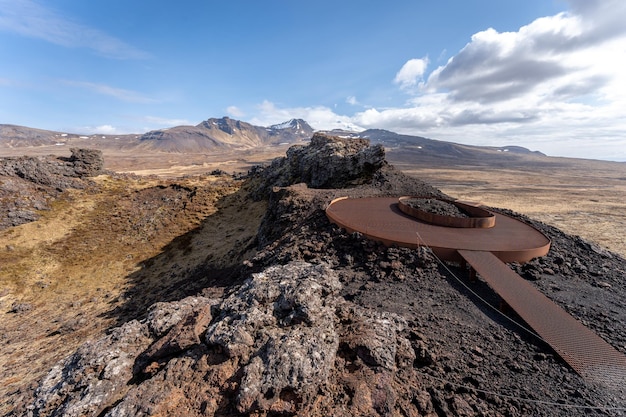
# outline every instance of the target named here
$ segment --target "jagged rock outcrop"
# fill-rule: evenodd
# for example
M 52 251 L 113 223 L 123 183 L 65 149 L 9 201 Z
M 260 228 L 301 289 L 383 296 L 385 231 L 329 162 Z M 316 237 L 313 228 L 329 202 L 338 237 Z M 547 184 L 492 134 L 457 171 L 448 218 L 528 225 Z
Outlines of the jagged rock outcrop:
M 81 178 L 96 176 L 103 173 L 104 165 L 104 161 L 102 151 L 93 149 L 70 148 L 72 155 L 67 161 L 67 162 L 71 163 L 75 175 Z
M 68 158 L 51 156 L 47 157 L 14 157 L 0 158 L 0 176 L 13 177 L 18 177 L 39 185 L 49 186 L 60 189 L 75 188 L 80 185 L 72 179 L 81 178 L 99 175 L 103 172 L 104 162 L 102 154 L 100 150 L 71 148 L 72 155 Z
M 402 334 L 408 325 L 405 320 L 393 313 L 379 312 L 348 304 L 339 294 L 342 287 L 336 273 L 326 265 L 298 261 L 282 266 L 273 266 L 255 274 L 236 291 L 221 301 L 190 296 L 180 302 L 156 304 L 145 322 L 131 321 L 101 340 L 83 345 L 78 351 L 46 376 L 37 390 L 35 400 L 28 410 L 30 416 L 65 416 L 100 415 L 113 416 L 144 415 L 162 412 L 172 415 L 225 415 L 257 413 L 314 413 L 320 398 L 333 403 L 338 375 L 347 373 L 356 359 L 389 380 L 397 369 L 411 367 L 415 357 L 411 344 Z M 393 386 L 372 387 L 363 393 L 359 409 L 370 412 L 376 406 L 392 407 L 396 396 Z M 356 355 L 348 361 L 340 359 L 345 368 L 338 368 L 338 355 Z M 378 390 L 384 390 L 384 398 L 372 398 Z M 207 377 L 214 383 L 200 383 Z
M 189 317 L 194 317 L 207 306 L 217 304 L 214 300 L 198 297 L 190 297 L 174 303 L 158 303 L 153 306 L 145 322 L 131 321 L 118 328 L 113 329 L 111 333 L 102 339 L 84 344 L 78 351 L 52 369 L 42 381 L 36 392 L 36 400 L 26 409 L 26 415 L 33 416 L 74 416 L 99 415 L 110 406 L 120 400 L 132 388 L 130 384 L 137 373 L 137 360 L 163 359 L 154 348 L 154 341 L 172 340 L 164 338 L 170 333 L 185 338 L 174 328 L 181 323 L 187 323 Z M 191 347 L 185 344 L 180 350 L 170 349 L 172 355 Z M 152 358 L 147 356 L 148 352 L 152 352 Z
M 380 145 L 371 146 L 368 139 L 345 139 L 320 133 L 316 133 L 311 139 L 310 144 L 306 146 L 298 145 L 289 148 L 285 157 L 275 159 L 269 167 L 263 170 L 261 174 L 265 181 L 265 190 L 275 186 L 282 187 L 302 182 L 313 188 L 341 188 L 365 183 L 371 180 L 375 173 L 386 164 L 384 148 Z
M 71 188 L 80 189 L 85 188 L 88 184 L 84 179 L 103 173 L 104 161 L 101 150 L 71 148 L 72 155 L 68 158 L 60 157 L 16 157 L 0 158 L 0 213 L 7 213 L 0 216 L 0 229 L 15 226 L 36 220 L 39 216 L 36 211 L 48 209 L 48 200 L 56 198 L 60 192 Z
M 328 378 L 334 363 L 339 341 L 334 316 L 340 284 L 336 276 L 327 266 L 302 263 L 295 263 L 285 266 L 270 267 L 245 283 L 240 290 L 226 299 L 221 305 L 218 320 L 209 327 L 206 336 L 207 345 L 221 347 L 229 358 L 237 358 L 242 365 L 243 375 L 236 398 L 236 407 L 239 412 L 245 413 L 257 410 L 295 411 L 298 405 L 304 403 L 309 404 Z
M 146 325 L 133 320 L 114 330 L 111 334 L 103 339 L 84 345 L 64 362 L 54 367 L 42 381 L 37 391 L 37 398 L 26 414 L 32 416 L 56 415 L 71 416 L 99 415 L 105 408 L 119 399 L 128 389 L 127 383 L 133 378 L 132 370 L 135 359 L 150 343 L 151 339 Z M 75 395 L 78 390 L 81 395 Z

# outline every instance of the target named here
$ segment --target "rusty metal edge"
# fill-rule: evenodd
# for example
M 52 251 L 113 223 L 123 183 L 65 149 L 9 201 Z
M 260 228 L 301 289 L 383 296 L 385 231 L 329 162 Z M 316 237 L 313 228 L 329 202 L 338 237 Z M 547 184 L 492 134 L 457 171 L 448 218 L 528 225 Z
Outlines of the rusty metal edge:
M 410 216 L 434 225 L 447 227 L 466 228 L 490 228 L 495 226 L 495 215 L 489 211 L 476 206 L 469 205 L 453 200 L 432 197 L 412 196 L 402 196 L 398 198 L 398 208 L 404 213 Z M 471 215 L 471 217 L 465 218 L 446 216 L 436 214 L 414 208 L 404 202 L 409 199 L 420 199 L 425 198 L 442 201 L 454 205 L 460 209 L 465 211 Z

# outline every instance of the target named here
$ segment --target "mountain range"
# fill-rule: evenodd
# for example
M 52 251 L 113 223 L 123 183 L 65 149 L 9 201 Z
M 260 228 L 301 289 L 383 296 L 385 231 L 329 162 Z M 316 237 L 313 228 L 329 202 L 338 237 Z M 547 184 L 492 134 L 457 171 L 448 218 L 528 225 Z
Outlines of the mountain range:
M 0 124 L 0 148 L 59 146 L 88 147 L 98 149 L 136 150 L 175 153 L 208 153 L 220 150 L 247 150 L 263 147 L 308 142 L 315 130 L 303 119 L 292 119 L 283 123 L 266 127 L 259 126 L 226 117 L 210 118 L 194 126 L 178 126 L 170 128 L 150 131 L 143 134 L 119 135 L 105 135 L 101 134 L 83 135 L 51 131 L 5 124 Z M 369 138 L 372 144 L 381 144 L 392 154 L 402 157 L 423 161 L 434 159 L 454 160 L 467 162 L 494 159 L 504 160 L 524 155 L 545 156 L 539 152 L 533 152 L 520 146 L 491 147 L 464 145 L 417 136 L 405 135 L 379 129 L 371 129 L 360 132 L 337 130 L 324 132 L 336 136 L 354 138 Z
M 241 121 L 224 117 L 208 119 L 195 126 L 178 126 L 170 128 L 150 131 L 143 134 L 111 135 L 102 134 L 82 135 L 78 134 L 44 130 L 14 125 L 0 124 L 0 146 L 13 148 L 22 147 L 65 145 L 103 149 L 113 148 L 127 150 L 137 149 L 184 153 L 197 152 L 208 152 L 218 149 L 250 149 L 263 146 L 295 143 L 309 140 L 314 131 L 308 123 L 300 119 L 293 119 L 281 124 L 265 127 L 257 126 Z

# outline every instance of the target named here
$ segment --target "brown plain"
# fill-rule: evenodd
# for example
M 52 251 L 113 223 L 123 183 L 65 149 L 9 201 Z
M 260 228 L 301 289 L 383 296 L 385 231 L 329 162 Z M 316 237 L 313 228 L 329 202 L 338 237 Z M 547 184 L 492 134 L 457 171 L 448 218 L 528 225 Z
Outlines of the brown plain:
M 477 201 L 487 206 L 509 209 L 558 228 L 569 234 L 579 236 L 626 257 L 626 164 L 616 164 L 593 161 L 574 160 L 571 165 L 562 165 L 557 169 L 542 167 L 513 167 L 506 169 L 492 169 L 484 167 L 463 167 L 421 168 L 402 166 L 403 170 L 430 183 L 452 197 L 463 200 Z

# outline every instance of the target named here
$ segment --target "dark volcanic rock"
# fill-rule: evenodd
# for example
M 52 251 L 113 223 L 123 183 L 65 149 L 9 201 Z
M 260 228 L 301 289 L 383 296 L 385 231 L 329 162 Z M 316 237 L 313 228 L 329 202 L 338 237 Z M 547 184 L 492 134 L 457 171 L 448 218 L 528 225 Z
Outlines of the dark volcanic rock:
M 102 151 L 91 149 L 85 149 L 71 148 L 72 155 L 67 161 L 73 164 L 74 173 L 79 177 L 85 177 L 96 176 L 103 173 L 104 161 Z
M 338 277 L 327 265 L 295 262 L 286 265 L 269 267 L 245 282 L 242 287 L 218 304 L 209 299 L 191 298 L 169 305 L 161 303 L 157 309 L 176 312 L 190 303 L 195 305 L 189 315 L 174 324 L 167 334 L 153 343 L 155 322 L 162 313 L 152 314 L 147 322 L 129 322 L 100 341 L 85 344 L 72 356 L 56 367 L 44 378 L 27 413 L 34 416 L 54 415 L 59 416 L 100 415 L 115 416 L 140 415 L 160 412 L 170 415 L 234 415 L 260 412 L 316 414 L 315 406 L 321 397 L 325 403 L 336 401 L 334 389 L 339 374 L 347 383 L 350 369 L 355 366 L 369 368 L 365 373 L 371 381 L 391 381 L 396 370 L 411 368 L 415 357 L 410 341 L 402 335 L 408 323 L 399 316 L 347 304 L 339 294 L 341 289 Z M 373 414 L 376 408 L 393 408 L 397 394 L 393 386 L 374 386 L 359 394 L 358 410 Z M 143 368 L 152 361 L 162 361 L 146 374 Z M 207 312 L 213 304 L 216 313 L 209 326 Z M 224 404 L 218 399 L 232 397 L 232 403 Z M 201 383 L 206 378 L 219 384 Z M 202 341 L 197 335 L 207 332 Z M 359 383 L 350 379 L 352 385 Z
M 99 415 L 109 405 L 121 398 L 129 388 L 127 384 L 133 377 L 132 371 L 135 359 L 151 342 L 146 325 L 136 321 L 132 321 L 114 330 L 110 335 L 98 341 L 86 344 L 62 363 L 54 367 L 42 381 L 36 393 L 36 399 L 25 414 L 31 416 L 53 415 L 58 416 L 72 416 Z
M 76 188 L 77 183 L 71 179 L 93 176 L 101 174 L 103 170 L 104 162 L 101 151 L 96 150 L 71 148 L 72 155 L 68 158 L 43 157 L 18 157 L 0 158 L 0 176 L 13 177 L 18 177 L 36 184 L 54 187 L 59 189 Z
M 63 191 L 71 188 L 83 190 L 88 184 L 85 179 L 103 173 L 104 162 L 101 151 L 96 150 L 72 148 L 72 156 L 68 158 L 58 157 L 18 157 L 0 158 L 0 214 L 0 230 L 6 228 L 30 222 L 38 219 L 37 211 L 47 209 L 49 201 L 55 199 Z
M 368 139 L 347 139 L 316 133 L 311 139 L 310 145 L 305 146 L 299 145 L 290 147 L 285 157 L 275 159 L 270 166 L 263 170 L 261 174 L 266 184 L 261 190 L 266 190 L 274 186 L 282 187 L 302 182 L 313 188 L 342 188 L 370 182 L 377 171 L 386 164 L 384 149 L 381 145 L 369 146 Z
M 421 198 L 413 198 L 405 200 L 405 204 L 413 208 L 430 213 L 442 216 L 446 216 L 460 218 L 466 218 L 470 216 L 458 208 L 458 207 L 451 203 L 435 199 Z
M 207 330 L 206 341 L 209 346 L 219 346 L 230 358 L 237 357 L 242 366 L 243 375 L 236 398 L 236 407 L 239 412 L 245 413 L 256 410 L 295 411 L 302 402 L 311 403 L 320 389 L 327 381 L 334 363 L 339 341 L 334 318 L 339 282 L 334 273 L 326 266 L 294 263 L 286 266 L 270 267 L 245 283 L 239 291 L 228 298 L 220 305 L 220 318 Z

